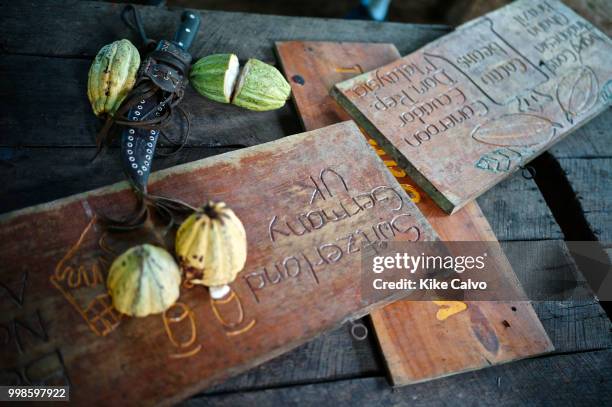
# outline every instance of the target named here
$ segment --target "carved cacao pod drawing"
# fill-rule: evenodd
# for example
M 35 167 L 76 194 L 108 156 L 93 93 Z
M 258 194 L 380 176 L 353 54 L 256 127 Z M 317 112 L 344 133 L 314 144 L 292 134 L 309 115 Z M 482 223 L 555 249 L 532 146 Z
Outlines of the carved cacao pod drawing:
M 136 82 L 136 74 L 140 64 L 140 55 L 135 46 L 126 38 L 106 45 L 100 49 L 90 68 L 88 76 L 88 97 L 96 117 L 105 114 L 113 115 Z
M 589 110 L 596 104 L 599 91 L 598 81 L 596 76 L 592 69 L 588 67 L 580 67 L 572 70 L 562 77 L 557 86 L 556 96 L 559 104 L 566 116 L 568 122 L 573 123 L 574 118 Z
M 480 142 L 485 144 L 503 147 L 530 147 L 545 144 L 553 138 L 559 125 L 543 117 L 525 113 L 517 113 L 503 115 L 476 126 L 472 132 L 472 138 Z

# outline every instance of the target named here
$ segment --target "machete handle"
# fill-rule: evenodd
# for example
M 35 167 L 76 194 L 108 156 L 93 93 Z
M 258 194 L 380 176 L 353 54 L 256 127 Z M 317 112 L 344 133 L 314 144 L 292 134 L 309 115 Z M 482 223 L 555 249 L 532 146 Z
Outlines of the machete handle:
M 177 45 L 186 50 L 190 47 L 198 32 L 200 24 L 200 17 L 199 13 L 194 11 L 187 10 L 182 13 L 181 19 L 181 24 L 178 30 L 175 35 L 174 41 Z

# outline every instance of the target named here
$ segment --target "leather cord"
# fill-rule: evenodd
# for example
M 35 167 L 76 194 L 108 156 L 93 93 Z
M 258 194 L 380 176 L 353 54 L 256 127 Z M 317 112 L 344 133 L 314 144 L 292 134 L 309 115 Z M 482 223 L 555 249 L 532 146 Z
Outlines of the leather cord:
M 121 17 L 124 22 L 128 27 L 137 32 L 145 49 L 150 50 L 155 46 L 156 42 L 153 40 L 147 37 L 146 32 L 143 25 L 142 20 L 138 11 L 133 5 L 128 5 L 121 11 Z M 131 17 L 127 16 L 131 13 Z
M 171 153 L 163 154 L 156 154 L 167 156 L 178 153 L 185 145 L 189 136 L 191 128 L 191 120 L 186 111 L 179 106 L 184 96 L 184 84 L 175 87 L 172 92 L 163 89 L 140 67 L 138 80 L 113 116 L 109 115 L 96 137 L 96 149 L 95 159 L 104 146 L 108 146 L 119 133 L 119 127 L 125 126 L 149 130 L 158 130 L 161 136 L 176 147 Z M 133 185 L 137 198 L 137 205 L 133 212 L 123 219 L 114 219 L 100 214 L 101 221 L 111 230 L 118 231 L 129 231 L 142 227 L 151 216 L 149 208 L 154 208 L 157 214 L 168 222 L 164 230 L 170 230 L 177 221 L 176 216 L 193 212 L 197 209 L 180 200 L 148 194 L 145 186 L 144 191 Z M 134 6 L 129 5 L 124 8 L 121 15 L 123 20 L 127 25 L 138 33 L 145 47 L 149 50 L 148 57 L 158 64 L 174 67 L 183 79 L 189 67 L 177 58 L 171 58 L 163 52 L 151 50 L 157 43 L 147 37 L 139 14 Z M 162 100 L 156 107 L 163 107 L 161 116 L 154 115 L 150 118 L 152 112 L 160 111 L 154 108 L 150 110 L 139 121 L 129 120 L 128 115 L 131 109 L 142 101 L 150 98 L 160 94 Z M 187 127 L 180 143 L 175 143 L 168 138 L 164 131 L 172 121 L 174 111 L 181 113 L 185 119 Z M 128 16 L 131 12 L 131 22 Z

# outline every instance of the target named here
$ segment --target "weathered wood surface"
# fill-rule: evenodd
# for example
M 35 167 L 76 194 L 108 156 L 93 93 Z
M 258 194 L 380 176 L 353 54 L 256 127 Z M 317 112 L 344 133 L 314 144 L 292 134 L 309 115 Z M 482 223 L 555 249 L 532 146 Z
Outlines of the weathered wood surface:
M 612 74 L 612 43 L 607 36 L 559 2 L 551 0 L 537 5 L 527 1 L 519 1 L 466 24 L 443 38 L 402 59 L 336 85 L 332 93 L 352 116 L 408 170 L 410 176 L 448 213 L 452 213 L 502 180 L 606 108 L 611 96 Z
M 360 295 L 360 248 L 377 240 L 372 229 L 380 222 L 389 222 L 398 240 L 432 240 L 437 238 L 430 226 L 376 156 L 352 121 L 285 139 L 155 173 L 149 185 L 150 193 L 178 198 L 197 206 L 209 199 L 225 201 L 243 221 L 249 243 L 247 265 L 233 284 L 229 299 L 211 300 L 203 287 L 183 288 L 180 301 L 162 315 L 142 319 L 122 318 L 112 309 L 104 282 L 110 255 L 105 248 L 118 252 L 129 245 L 153 239 L 149 233 L 120 239 L 104 232 L 94 215 L 101 211 L 115 217 L 128 211 L 135 199 L 126 182 L 40 206 L 10 213 L 0 217 L 0 259 L 7 267 L 2 270 L 2 325 L 15 327 L 2 352 L 5 368 L 3 381 L 44 383 L 49 365 L 40 359 L 51 353 L 54 379 L 70 382 L 72 401 L 104 406 L 110 403 L 168 404 L 184 398 L 209 385 L 276 356 L 351 318 L 366 314 L 378 304 Z M 301 213 L 307 213 L 308 225 L 298 226 Z M 381 297 L 382 304 L 394 299 L 395 294 Z M 283 173 L 278 171 L 279 162 L 285 167 Z
M 458 0 L 452 2 L 452 6 L 447 11 L 447 17 L 449 21 L 449 25 L 457 25 L 473 19 L 510 3 L 512 0 Z M 612 22 L 609 16 L 612 15 L 612 4 L 606 0 L 564 0 L 563 3 L 584 17 L 610 36 L 612 33 Z
M 538 188 L 534 180 L 525 179 L 520 172 L 513 174 L 478 198 L 477 201 L 497 237 L 501 241 L 517 240 L 522 241 L 536 240 L 563 239 L 563 234 Z
M 120 20 L 120 12 L 125 5 L 93 1 L 78 2 L 66 1 L 42 1 L 34 3 L 5 1 L 0 2 L 0 13 L 4 16 L 0 32 L 0 82 L 0 110 L 4 112 L 0 119 L 0 196 L 9 198 L 0 201 L 0 213 L 103 186 L 124 179 L 118 158 L 100 156 L 95 162 L 89 163 L 96 131 L 101 125 L 93 115 L 84 91 L 89 64 L 101 46 L 119 38 L 128 38 L 138 45 L 137 36 Z M 371 22 L 285 17 L 237 13 L 201 11 L 202 23 L 199 35 L 191 49 L 195 58 L 216 52 L 234 52 L 243 60 L 253 57 L 274 63 L 273 41 L 286 39 L 357 40 L 395 43 L 404 52 L 411 52 L 450 30 L 447 26 L 407 26 L 403 24 L 382 24 Z M 291 104 L 277 111 L 253 113 L 236 107 L 210 102 L 198 96 L 189 88 L 183 106 L 191 115 L 194 125 L 187 146 L 237 148 L 255 145 L 299 132 L 299 124 Z M 160 38 L 173 35 L 182 10 L 137 5 L 141 12 L 148 37 Z M 221 153 L 227 150 L 186 149 L 174 159 L 156 158 L 153 168 L 160 169 L 173 165 L 178 161 L 186 162 Z M 46 147 L 65 147 L 62 151 Z M 39 30 L 31 31 L 33 25 L 40 26 Z
M 558 159 L 559 163 L 576 194 L 586 220 L 590 229 L 598 240 L 605 243 L 612 243 L 612 157 L 608 158 L 576 159 Z
M 553 148 L 550 152 L 558 167 L 551 171 L 556 174 L 560 184 L 566 186 L 565 195 L 571 195 L 571 200 L 565 200 L 560 193 L 555 194 L 555 190 L 550 191 L 549 205 L 567 219 L 565 226 L 569 240 L 586 240 L 595 239 L 605 243 L 612 241 L 612 219 L 610 213 L 610 208 L 612 185 L 611 169 L 612 147 L 612 109 L 609 109 L 586 126 L 576 131 L 575 135 L 564 140 Z
M 201 28 L 190 50 L 194 56 L 199 57 L 218 52 L 233 52 L 241 59 L 255 58 L 274 62 L 274 42 L 282 40 L 301 40 L 306 38 L 317 41 L 358 41 L 395 43 L 402 54 L 413 51 L 449 31 L 449 27 L 437 25 L 412 25 L 408 30 L 406 24 L 351 20 L 307 18 L 200 10 Z M 1 45 L 4 53 L 28 55 L 53 56 L 73 58 L 93 58 L 102 45 L 114 41 L 118 38 L 127 38 L 138 45 L 138 37 L 120 20 L 120 13 L 125 4 L 108 3 L 95 1 L 45 0 L 29 3 L 3 0 L 0 7 L 4 22 L 0 28 Z M 149 38 L 158 39 L 173 36 L 182 10 L 148 6 L 137 6 L 141 13 L 145 30 Z M 31 27 L 39 24 L 41 20 L 46 23 L 34 32 Z
M 0 107 L 5 112 L 0 120 L 0 126 L 5 130 L 0 143 L 4 145 L 23 146 L 57 146 L 90 147 L 95 146 L 95 136 L 101 125 L 101 121 L 93 115 L 86 93 L 88 72 L 91 60 L 7 55 L 0 60 L 0 74 L 8 85 L 2 91 L 5 96 L 0 101 Z M 274 140 L 281 135 L 296 134 L 299 130 L 291 104 L 271 112 L 254 112 L 232 105 L 213 102 L 201 96 L 189 85 L 183 104 L 191 119 L 191 133 L 187 145 L 200 147 L 241 146 L 250 146 Z M 186 126 L 182 117 L 177 117 L 168 133 L 174 140 L 180 137 L 180 128 Z M 159 145 L 169 145 L 162 138 Z
M 0 147 L 0 194 L 3 198 L 0 202 L 0 213 L 50 201 L 91 189 L 102 187 L 125 180 L 125 176 L 121 170 L 120 153 L 119 148 L 111 148 L 101 154 L 94 162 L 90 161 L 96 151 L 95 147 L 87 148 L 69 148 L 40 147 L 34 148 L 8 147 Z M 168 157 L 155 157 L 155 169 L 162 169 L 235 150 L 235 148 L 193 148 L 184 148 L 179 154 Z M 161 148 L 160 152 L 171 152 L 166 148 Z
M 612 133 L 610 130 L 612 127 L 612 109 L 608 108 L 605 112 L 594 118 L 586 125 L 578 129 L 569 137 L 561 141 L 550 149 L 550 153 L 557 159 L 564 158 L 600 158 L 612 157 Z
M 350 333 L 350 324 L 345 325 L 333 331 L 321 335 L 296 349 L 274 359 L 243 374 L 223 382 L 205 391 L 206 394 L 214 393 L 252 390 L 269 387 L 290 386 L 332 380 L 369 376 L 380 376 L 384 370 L 384 364 L 380 359 L 373 339 L 369 340 L 355 340 Z
M 365 342 L 356 341 L 349 336 L 349 327 L 346 326 L 313 341 L 268 363 L 210 389 L 207 393 L 221 393 L 260 390 L 267 387 L 285 387 L 317 382 L 344 380 L 353 378 L 388 375 L 384 363 L 368 347 Z M 555 348 L 554 354 L 562 354 L 584 352 L 612 348 L 612 324 L 596 299 L 592 298 L 576 301 L 537 301 L 532 304 Z M 544 242 L 559 251 L 556 255 L 531 258 L 511 256 L 512 265 L 522 283 L 526 283 L 532 278 L 534 273 L 541 273 L 559 267 L 559 262 L 567 262 L 569 267 L 576 267 L 563 241 L 549 241 Z M 480 372 L 461 374 L 459 377 L 473 377 Z M 502 366 L 513 372 L 514 363 Z M 444 387 L 446 378 L 434 381 Z M 441 396 L 439 403 L 451 402 Z M 580 374 L 578 370 L 573 370 L 571 374 Z M 526 376 L 527 383 L 531 380 Z
M 305 130 L 312 130 L 351 119 L 329 94 L 330 89 L 337 83 L 359 74 L 373 69 L 382 64 L 390 63 L 401 57 L 394 44 L 343 42 L 291 41 L 281 41 L 276 43 L 276 51 L 279 57 L 279 62 L 292 87 L 292 98 Z
M 382 351 L 394 385 L 403 385 L 432 379 L 552 351 L 553 347 L 530 304 L 517 302 L 448 302 L 438 305 L 434 302 L 402 300 L 374 311 L 370 315 Z M 329 90 L 340 80 L 349 78 L 384 63 L 399 58 L 397 50 L 391 44 L 371 44 L 292 41 L 277 43 L 276 48 L 286 77 L 291 78 L 293 99 L 307 131 L 345 120 L 346 115 L 329 95 Z M 402 170 L 391 164 L 391 158 L 378 148 L 373 146 L 382 160 L 388 165 L 400 184 L 413 192 L 415 202 L 443 241 L 497 241 L 477 203 L 471 203 L 451 217 L 445 214 Z M 499 264 L 491 269 L 501 274 L 495 280 L 511 281 L 510 288 L 516 290 L 515 298 L 519 298 L 522 293 L 519 282 L 506 258 L 499 258 Z M 458 307 L 456 311 L 443 318 L 441 312 L 448 307 Z M 509 322 L 512 330 L 504 326 L 503 321 Z M 481 335 L 483 329 L 487 331 L 487 335 Z
M 15 97 L 29 110 L 33 102 L 20 99 L 17 92 L 27 92 L 38 97 L 46 85 L 61 89 L 39 64 L 59 59 L 69 68 L 75 60 L 91 60 L 101 45 L 127 35 L 134 40 L 117 17 L 122 6 L 108 3 L 63 1 L 30 3 L 3 1 L 0 5 L 5 18 L 1 27 L 0 48 L 5 60 L 14 52 L 23 55 L 18 69 L 7 69 L 13 76 L 0 76 L 0 93 L 10 99 Z M 46 129 L 44 135 L 30 124 L 39 116 L 26 117 L 16 128 L 2 126 L 11 118 L 4 114 L 0 118 L 0 194 L 3 211 L 47 201 L 124 179 L 118 161 L 111 151 L 89 171 L 87 161 L 94 151 L 84 147 L 70 147 L 72 142 L 89 143 L 95 132 L 83 134 L 81 139 L 53 121 Z M 202 11 L 209 19 L 201 47 L 203 53 L 237 51 L 243 59 L 252 56 L 272 62 L 274 41 L 293 39 L 346 40 L 394 43 L 402 54 L 407 54 L 449 31 L 446 27 L 276 17 Z M 350 338 L 349 327 L 343 326 L 257 368 L 210 390 L 223 392 L 228 404 L 239 397 L 247 403 L 265 402 L 261 392 L 238 393 L 242 390 L 258 390 L 265 387 L 282 388 L 293 395 L 288 403 L 303 403 L 309 395 L 305 391 L 319 385 L 290 387 L 295 384 L 332 382 L 376 376 L 381 388 L 387 388 L 383 361 L 369 342 L 357 342 Z M 530 182 L 515 174 L 510 181 L 503 182 L 478 199 L 478 203 L 500 240 L 549 239 L 552 229 L 526 219 L 553 219 L 550 211 Z M 497 377 L 511 375 L 514 379 L 512 388 L 501 387 L 509 404 L 521 397 L 520 389 L 533 389 L 530 394 L 537 398 L 541 377 L 534 378 L 534 372 L 551 370 L 546 366 L 555 366 L 556 356 L 549 356 L 543 368 L 514 368 L 519 362 L 409 387 L 398 393 L 397 403 L 412 402 L 412 392 L 422 391 L 422 397 L 434 404 L 456 403 L 459 394 L 466 403 L 475 404 L 497 386 Z M 611 347 L 610 320 L 594 299 L 588 304 L 550 302 L 533 304 L 557 352 L 580 352 Z M 551 149 L 571 143 L 566 157 L 587 157 L 612 145 L 600 135 L 609 136 L 607 121 L 600 125 L 599 121 L 612 116 L 609 110 Z M 588 365 L 564 365 L 563 373 L 569 382 L 548 386 L 563 394 L 566 403 L 578 403 L 583 400 L 580 380 L 588 371 Z M 142 7 L 147 15 L 146 27 L 152 37 L 171 34 L 181 11 Z M 277 116 L 271 116 L 270 128 L 252 133 L 249 128 L 259 126 L 256 116 L 235 130 L 245 137 L 244 146 L 270 137 L 280 138 L 292 132 L 282 133 Z M 157 158 L 154 165 L 159 168 L 220 153 L 228 150 L 186 148 L 175 158 Z M 89 107 L 83 95 L 72 92 L 69 98 L 53 95 L 60 110 L 88 111 Z M 18 71 L 27 74 L 34 69 L 41 74 L 18 89 L 8 86 L 18 80 Z M 515 271 L 547 267 L 537 259 L 523 259 L 525 264 L 513 264 Z M 74 115 L 76 129 L 84 123 L 95 124 L 95 119 Z M 264 28 L 244 29 L 236 21 L 243 18 Z M 608 353 L 590 353 L 596 359 L 591 365 L 605 361 Z M 478 391 L 461 392 L 477 381 L 482 384 Z M 293 116 L 287 128 L 299 128 L 299 119 Z M 20 136 L 36 144 L 30 148 L 19 142 Z M 500 204 L 505 208 L 506 218 L 495 213 Z M 219 132 L 220 142 L 235 135 Z M 595 382 L 601 389 L 610 389 L 608 382 Z M 28 131 L 36 131 L 39 137 L 50 136 L 45 140 L 30 136 Z M 215 23 L 218 14 L 227 16 L 220 24 Z M 559 371 L 553 367 L 550 376 L 554 380 Z M 48 143 L 63 147 L 43 148 Z M 53 181 L 57 188 L 44 188 Z M 217 131 L 213 123 L 208 123 L 213 133 Z M 18 199 L 19 205 L 6 203 Z M 457 384 L 446 392 L 449 383 Z M 208 397 L 204 403 L 213 403 Z
M 332 405 L 387 405 L 391 406 L 402 405 L 421 406 L 440 405 L 501 406 L 534 405 L 585 405 L 609 405 L 612 401 L 612 387 L 610 379 L 612 372 L 612 349 L 597 351 L 537 358 L 520 361 L 507 365 L 497 366 L 475 372 L 395 389 L 390 388 L 384 379 L 377 377 L 360 378 L 297 386 L 284 387 L 239 393 L 205 395 L 188 401 L 185 406 L 225 406 L 248 405 L 266 406 L 289 405 L 311 406 Z

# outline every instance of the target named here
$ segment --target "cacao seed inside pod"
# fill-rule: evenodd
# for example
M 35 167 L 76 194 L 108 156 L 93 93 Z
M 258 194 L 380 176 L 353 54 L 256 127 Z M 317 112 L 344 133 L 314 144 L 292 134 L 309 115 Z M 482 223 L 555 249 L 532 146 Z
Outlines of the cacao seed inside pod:
M 232 54 L 213 54 L 200 59 L 192 67 L 190 73 L 190 82 L 195 89 L 203 96 L 215 101 L 223 103 L 229 103 L 239 71 L 239 61 L 236 55 Z
M 240 220 L 223 202 L 216 203 L 210 202 L 206 206 L 187 218 L 177 231 L 175 249 L 187 281 L 193 284 L 200 284 L 210 287 L 223 286 L 232 282 L 245 265 L 247 254 L 247 242 L 245 229 Z M 224 292 L 223 287 L 215 292 Z
M 280 72 L 274 67 L 261 61 L 254 59 L 249 59 L 242 71 L 238 80 L 232 103 L 238 106 L 251 110 L 260 111 L 264 111 L 277 109 L 283 106 L 290 95 L 291 91 L 291 87 Z
M 142 317 L 152 314 L 162 313 L 175 303 L 179 296 L 181 277 L 180 270 L 172 255 L 163 249 L 149 244 L 145 244 L 131 248 L 115 259 L 111 266 L 107 281 L 107 288 L 113 300 L 113 305 L 118 311 L 131 316 Z
M 136 80 L 136 74 L 140 65 L 140 55 L 135 46 L 126 38 L 103 46 L 96 56 L 90 68 L 88 76 L 88 97 L 96 117 L 105 114 L 113 115 L 134 85 Z

